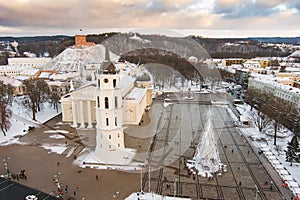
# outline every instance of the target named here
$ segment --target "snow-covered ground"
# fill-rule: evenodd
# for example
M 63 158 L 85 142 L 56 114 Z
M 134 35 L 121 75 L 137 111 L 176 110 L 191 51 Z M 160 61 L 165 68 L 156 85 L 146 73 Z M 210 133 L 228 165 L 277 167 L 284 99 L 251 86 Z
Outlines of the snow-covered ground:
M 175 197 L 167 196 L 163 196 L 152 193 L 137 192 L 132 194 L 124 200 L 134 200 L 138 199 L 145 200 L 189 200 L 190 198 Z
M 252 122 L 252 127 L 245 128 L 239 127 L 240 130 L 245 137 L 251 138 L 252 143 L 257 149 L 257 151 L 262 151 L 266 156 L 270 162 L 277 171 L 280 176 L 285 180 L 292 179 L 288 182 L 295 188 L 299 188 L 300 178 L 300 163 L 294 163 L 290 167 L 290 162 L 286 162 L 286 157 L 285 150 L 287 150 L 287 143 L 290 142 L 293 136 L 293 133 L 284 127 L 279 128 L 279 133 L 280 137 L 278 137 L 276 143 L 278 144 L 275 146 L 273 145 L 274 137 L 273 138 L 274 130 L 271 124 L 265 131 L 264 129 L 263 133 L 259 132 L 258 128 Z M 254 109 L 251 111 L 251 107 L 246 104 L 241 105 L 237 105 L 237 109 L 241 115 L 248 117 L 250 119 L 252 118 L 251 112 L 257 112 Z M 229 112 L 233 118 L 233 119 L 238 120 L 230 109 Z M 297 193 L 300 194 L 299 190 Z M 292 192 L 296 193 L 295 191 Z
M 8 145 L 16 143 L 20 143 L 18 140 L 18 136 L 24 135 L 29 132 L 28 131 L 29 126 L 31 126 L 36 127 L 52 118 L 57 115 L 61 113 L 60 109 L 59 107 L 59 112 L 55 112 L 57 111 L 48 103 L 44 103 L 43 106 L 42 110 L 36 114 L 36 121 L 32 121 L 32 114 L 29 109 L 25 108 L 22 104 L 22 101 L 25 99 L 22 97 L 14 97 L 14 99 L 13 103 L 11 107 L 12 112 L 12 116 L 10 120 L 11 124 L 11 125 L 10 129 L 6 132 L 6 137 L 1 131 L 0 136 L 0 145 Z M 56 152 L 54 148 L 53 150 L 55 152 Z

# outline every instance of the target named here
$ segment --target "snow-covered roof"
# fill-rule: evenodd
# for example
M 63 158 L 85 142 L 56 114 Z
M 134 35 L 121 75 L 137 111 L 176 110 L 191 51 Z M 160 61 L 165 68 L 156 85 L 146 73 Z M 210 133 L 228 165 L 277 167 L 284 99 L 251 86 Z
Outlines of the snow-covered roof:
M 137 103 L 141 102 L 142 98 L 144 97 L 146 92 L 147 92 L 147 90 L 143 88 L 139 88 L 136 87 L 132 88 L 132 91 L 131 89 L 129 93 L 126 93 L 128 94 L 124 97 L 124 101 L 125 100 L 135 101 Z
M 288 56 L 291 57 L 300 57 L 300 50 L 297 50 L 290 55 Z
M 38 78 L 43 78 L 48 79 L 52 73 L 48 72 L 42 72 L 39 76 Z
M 66 72 L 68 73 L 53 74 L 49 77 L 50 79 L 57 80 L 66 80 L 71 79 L 75 77 L 78 77 L 79 76 L 79 72 Z
M 291 72 L 300 72 L 300 67 L 286 67 L 285 70 Z
M 18 81 L 17 79 L 5 76 L 0 76 L 0 81 L 3 81 L 4 84 L 9 84 L 13 86 L 14 87 L 18 87 L 22 86 L 22 82 Z
M 274 80 L 276 79 L 271 75 L 260 75 L 256 74 L 256 77 L 255 75 L 254 80 L 267 84 L 272 85 L 276 87 L 281 89 L 282 90 L 288 91 L 292 93 L 296 93 L 296 95 L 300 95 L 300 89 L 295 87 L 290 86 L 281 84 L 282 83 L 278 83 Z
M 31 77 L 25 76 L 19 76 L 15 77 L 15 78 L 20 81 L 24 81 L 30 78 Z
M 136 79 L 131 76 L 125 75 L 126 74 L 121 74 L 120 77 L 120 81 L 119 85 L 122 90 L 123 96 L 127 94 L 131 89 L 133 86 Z

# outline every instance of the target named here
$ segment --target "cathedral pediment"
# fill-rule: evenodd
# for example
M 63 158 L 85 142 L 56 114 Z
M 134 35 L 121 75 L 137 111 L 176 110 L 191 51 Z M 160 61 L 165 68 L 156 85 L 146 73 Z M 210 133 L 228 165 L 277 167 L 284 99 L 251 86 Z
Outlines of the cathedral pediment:
M 95 99 L 95 94 L 94 96 L 95 90 L 95 85 L 89 85 L 89 86 L 78 89 L 77 90 L 70 93 L 71 98 L 75 100 L 78 99 L 79 101 L 79 99 L 83 100 L 81 99 L 91 100 Z

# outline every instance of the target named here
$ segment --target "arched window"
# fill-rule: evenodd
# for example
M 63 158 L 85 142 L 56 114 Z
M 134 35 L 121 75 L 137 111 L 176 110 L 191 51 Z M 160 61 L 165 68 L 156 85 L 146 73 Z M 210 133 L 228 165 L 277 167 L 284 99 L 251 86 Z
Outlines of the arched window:
M 111 149 L 111 145 L 109 145 L 109 149 Z
M 115 89 L 116 85 L 116 79 L 113 79 L 113 86 Z
M 117 117 L 115 117 L 115 126 L 117 126 Z
M 105 109 L 109 109 L 109 102 L 108 97 L 105 97 Z
M 100 87 L 100 79 L 98 79 L 98 87 Z
M 115 108 L 118 108 L 118 99 L 116 95 L 115 98 Z
M 110 119 L 106 118 L 106 126 L 109 126 L 109 120 Z
M 118 147 L 120 147 L 120 144 L 118 142 Z
M 111 135 L 109 135 L 109 139 L 111 139 Z
M 101 97 L 97 96 L 97 106 L 99 109 L 100 105 L 100 98 Z

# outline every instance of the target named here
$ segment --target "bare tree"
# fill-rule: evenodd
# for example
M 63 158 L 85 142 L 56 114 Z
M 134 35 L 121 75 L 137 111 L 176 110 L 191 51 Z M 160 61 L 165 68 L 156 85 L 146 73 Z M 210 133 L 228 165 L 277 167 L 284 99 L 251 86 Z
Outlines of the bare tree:
M 45 102 L 47 99 L 48 91 L 48 87 L 46 83 L 42 80 L 27 80 L 23 83 L 26 87 L 26 91 L 29 98 L 29 101 L 25 101 L 24 103 L 26 107 L 27 106 L 31 108 L 32 114 L 32 119 L 35 120 L 36 120 L 36 113 L 41 110 L 41 104 Z
M 257 109 L 259 113 L 262 113 L 267 116 L 273 121 L 274 133 L 274 145 L 276 145 L 277 141 L 277 135 L 278 129 L 281 124 L 288 125 L 292 119 L 294 122 L 295 123 L 299 122 L 294 119 L 295 118 L 297 119 L 297 117 L 293 117 L 291 119 L 291 116 L 298 116 L 299 114 L 296 108 L 296 105 L 290 102 L 280 98 L 276 96 L 273 93 L 258 89 L 250 88 L 248 88 L 245 97 L 246 97 L 246 101 L 253 107 Z M 262 125 L 267 122 L 262 123 L 261 119 L 256 119 L 261 122 L 259 123 Z M 293 127 L 297 127 L 297 124 L 294 124 Z M 264 118 L 266 118 L 265 115 Z
M 262 112 L 258 111 L 256 112 L 251 112 L 251 116 L 253 120 L 255 125 L 258 127 L 259 131 L 260 132 L 261 132 L 270 124 L 272 120 L 265 114 Z
M 58 105 L 60 97 L 59 96 L 57 93 L 57 92 L 52 91 L 50 95 L 49 96 L 51 100 L 51 105 L 52 103 L 54 110 L 55 108 L 58 113 Z
M 13 90 L 12 86 L 8 84 L 8 85 L 3 84 L 2 80 L 1 82 L 0 80 L 0 126 L 2 133 L 3 131 L 4 136 L 6 136 L 6 132 L 7 132 L 11 125 L 10 121 L 8 120 L 11 118 L 12 112 L 9 108 L 8 106 L 12 104 Z

